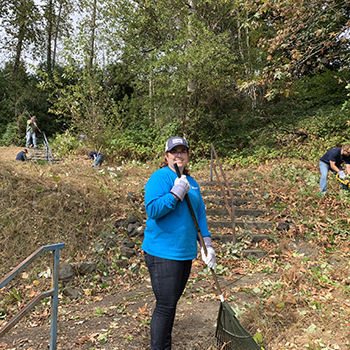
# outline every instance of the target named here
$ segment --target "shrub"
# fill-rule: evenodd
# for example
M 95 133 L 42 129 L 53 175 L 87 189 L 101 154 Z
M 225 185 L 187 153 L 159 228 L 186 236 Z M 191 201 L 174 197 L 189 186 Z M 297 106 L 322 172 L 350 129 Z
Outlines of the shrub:
M 79 141 L 78 137 L 73 135 L 68 131 L 67 131 L 63 134 L 56 134 L 54 140 L 50 142 L 50 146 L 54 151 L 57 156 L 61 157 L 67 155 L 76 154 L 78 150 L 82 147 L 82 143 Z

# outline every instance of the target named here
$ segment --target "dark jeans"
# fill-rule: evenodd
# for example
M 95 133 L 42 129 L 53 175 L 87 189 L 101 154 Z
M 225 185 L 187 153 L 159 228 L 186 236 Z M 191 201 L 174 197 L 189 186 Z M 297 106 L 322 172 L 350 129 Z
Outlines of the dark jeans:
M 181 261 L 159 258 L 145 253 L 145 260 L 150 274 L 152 286 L 156 299 L 156 306 L 153 313 L 151 323 L 151 350 L 171 350 L 171 335 L 176 309 L 176 305 L 184 290 L 191 271 L 192 260 Z

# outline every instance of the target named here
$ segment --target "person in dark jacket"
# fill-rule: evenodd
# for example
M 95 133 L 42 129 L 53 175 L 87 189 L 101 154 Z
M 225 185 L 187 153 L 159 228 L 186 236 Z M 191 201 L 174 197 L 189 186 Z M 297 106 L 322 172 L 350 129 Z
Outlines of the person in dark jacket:
M 104 160 L 104 158 L 103 154 L 100 153 L 95 151 L 91 151 L 93 152 L 90 152 L 89 156 L 93 161 L 94 159 L 94 167 L 100 167 L 102 164 Z
M 345 163 L 345 169 L 348 175 L 350 172 L 350 144 L 346 144 L 341 148 L 332 148 L 325 153 L 321 158 L 319 162 L 319 166 L 321 174 L 320 185 L 320 189 L 319 193 L 324 194 L 327 192 L 327 182 L 329 170 L 336 175 L 337 173 L 342 181 L 347 177 L 341 165 L 343 163 Z M 341 188 L 343 190 L 348 190 L 348 187 L 342 183 Z
M 27 157 L 28 152 L 27 149 L 24 149 L 24 150 L 18 153 L 16 157 L 16 160 L 19 161 L 26 161 L 28 160 Z

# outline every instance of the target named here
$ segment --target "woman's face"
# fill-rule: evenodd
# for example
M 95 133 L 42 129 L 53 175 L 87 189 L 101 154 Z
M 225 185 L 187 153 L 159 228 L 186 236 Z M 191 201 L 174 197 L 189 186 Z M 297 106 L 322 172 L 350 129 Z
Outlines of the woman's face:
M 187 164 L 189 156 L 187 147 L 183 146 L 176 146 L 168 152 L 166 152 L 165 156 L 167 160 L 169 167 L 175 172 L 174 163 L 178 163 L 177 164 L 182 174 L 183 170 Z

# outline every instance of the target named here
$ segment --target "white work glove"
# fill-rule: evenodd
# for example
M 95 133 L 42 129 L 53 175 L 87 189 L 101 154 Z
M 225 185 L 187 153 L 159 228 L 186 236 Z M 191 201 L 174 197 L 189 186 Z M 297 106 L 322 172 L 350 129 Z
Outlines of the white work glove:
M 190 189 L 190 185 L 186 177 L 186 175 L 182 175 L 181 178 L 176 178 L 174 184 L 174 185 L 170 192 L 173 194 L 182 201 Z
M 190 185 L 187 179 L 186 175 L 182 175 L 180 178 L 178 177 L 175 179 L 174 184 L 175 185 L 177 185 L 182 181 L 186 182 L 188 185 L 189 187 Z
M 342 170 L 338 172 L 339 178 L 343 180 L 346 178 L 345 172 Z
M 215 269 L 216 265 L 215 258 L 215 252 L 213 248 L 212 247 L 211 238 L 209 237 L 203 237 L 204 243 L 207 249 L 207 255 L 205 255 L 204 249 L 205 248 L 201 247 L 201 255 L 202 259 L 207 266 L 212 269 Z

